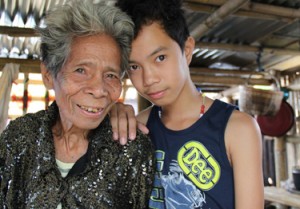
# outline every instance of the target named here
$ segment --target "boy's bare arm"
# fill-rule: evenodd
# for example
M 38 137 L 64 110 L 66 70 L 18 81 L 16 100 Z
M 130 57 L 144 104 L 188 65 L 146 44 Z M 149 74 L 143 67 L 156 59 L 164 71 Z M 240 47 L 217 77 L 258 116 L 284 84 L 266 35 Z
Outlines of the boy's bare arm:
M 259 209 L 263 209 L 264 205 L 263 182 L 262 159 L 262 142 L 261 133 L 255 119 L 249 115 L 241 112 L 236 111 L 231 118 L 226 129 L 225 138 L 226 148 L 233 168 L 234 174 L 235 196 L 235 203 L 236 209 L 250 209 L 254 208 Z

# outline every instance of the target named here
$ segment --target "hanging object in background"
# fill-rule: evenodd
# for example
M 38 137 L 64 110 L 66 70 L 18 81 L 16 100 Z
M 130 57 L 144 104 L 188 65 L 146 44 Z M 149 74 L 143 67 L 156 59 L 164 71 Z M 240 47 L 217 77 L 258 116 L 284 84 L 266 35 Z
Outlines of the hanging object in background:
M 49 104 L 50 100 L 49 96 L 49 92 L 46 88 L 45 93 L 45 110 L 48 109 Z
M 7 122 L 8 114 L 8 110 L 10 98 L 12 83 L 18 78 L 19 70 L 20 65 L 18 64 L 8 63 L 7 65 L 6 63 L 2 71 L 2 74 L 0 78 L 0 133 L 3 131 L 6 126 Z
M 276 77 L 270 74 L 271 73 L 266 73 L 265 76 L 268 75 L 274 80 L 276 85 L 273 90 L 269 90 L 257 89 L 250 85 L 249 86 L 249 81 L 251 78 L 252 74 L 250 74 L 247 80 L 245 85 L 239 87 L 239 106 L 240 110 L 248 113 L 252 115 L 267 115 L 272 116 L 276 115 L 279 110 L 282 100 L 284 92 L 280 91 L 280 86 L 279 82 Z M 261 64 L 261 58 L 263 49 L 261 47 L 256 60 L 258 68 L 257 72 L 264 72 L 264 69 Z
M 261 63 L 261 59 L 263 51 L 263 47 L 261 47 L 263 46 L 259 47 L 259 52 L 258 52 L 256 61 L 258 69 L 257 67 L 257 70 L 259 72 L 264 72 L 265 71 Z
M 280 90 L 279 84 L 276 78 L 272 78 L 276 81 L 276 86 L 274 90 L 269 90 L 257 89 L 252 86 L 248 85 L 248 81 L 246 83 L 245 85 L 239 87 L 239 106 L 240 110 L 248 113 L 252 115 L 265 115 L 272 116 L 276 115 L 280 108 L 283 96 L 283 92 L 281 91 Z M 250 79 L 251 75 L 250 74 L 249 79 Z
M 290 104 L 284 100 L 282 100 L 279 111 L 273 116 L 257 116 L 257 121 L 260 127 L 262 134 L 274 137 L 279 137 L 284 135 L 293 127 L 295 120 L 294 110 Z
M 24 85 L 23 100 L 23 114 L 24 116 L 27 112 L 28 104 L 28 87 L 29 77 L 28 73 L 25 73 L 24 76 Z
M 28 103 L 28 90 L 24 90 L 23 97 L 23 114 L 26 114 L 27 113 Z

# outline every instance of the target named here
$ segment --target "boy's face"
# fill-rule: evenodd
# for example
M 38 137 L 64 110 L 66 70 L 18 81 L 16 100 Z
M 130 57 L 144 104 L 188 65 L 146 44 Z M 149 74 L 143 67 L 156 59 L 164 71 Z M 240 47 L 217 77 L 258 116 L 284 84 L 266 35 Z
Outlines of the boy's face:
M 139 32 L 137 37 L 132 44 L 132 51 L 130 57 L 130 67 L 128 71 L 129 76 L 133 84 L 141 95 L 148 100 L 157 105 L 162 106 L 174 103 L 187 86 L 189 78 L 189 68 L 188 66 L 190 62 L 194 45 L 194 41 L 191 37 L 186 41 L 187 42 L 183 53 L 178 44 L 174 40 L 170 38 L 164 30 L 158 23 L 155 22 L 150 25 L 144 25 Z

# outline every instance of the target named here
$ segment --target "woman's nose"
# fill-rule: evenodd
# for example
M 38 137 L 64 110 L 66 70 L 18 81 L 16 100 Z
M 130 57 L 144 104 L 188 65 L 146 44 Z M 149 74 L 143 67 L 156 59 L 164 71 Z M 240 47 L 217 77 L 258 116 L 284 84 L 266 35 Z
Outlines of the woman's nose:
M 87 84 L 86 93 L 93 95 L 93 97 L 98 98 L 105 96 L 109 95 L 108 94 L 107 86 L 103 80 L 98 78 L 99 79 L 94 79 L 88 82 Z

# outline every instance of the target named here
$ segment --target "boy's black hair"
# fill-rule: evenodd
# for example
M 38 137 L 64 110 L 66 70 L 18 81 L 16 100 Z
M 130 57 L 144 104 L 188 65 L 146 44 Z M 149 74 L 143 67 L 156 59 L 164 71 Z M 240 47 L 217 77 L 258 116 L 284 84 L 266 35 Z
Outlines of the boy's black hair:
M 182 51 L 183 51 L 185 43 L 189 35 L 188 27 L 185 19 L 184 12 L 182 5 L 182 0 L 117 0 L 116 5 L 129 15 L 133 20 L 135 24 L 135 38 L 136 38 L 143 25 L 148 25 L 154 22 L 158 22 L 172 39 L 178 43 Z

